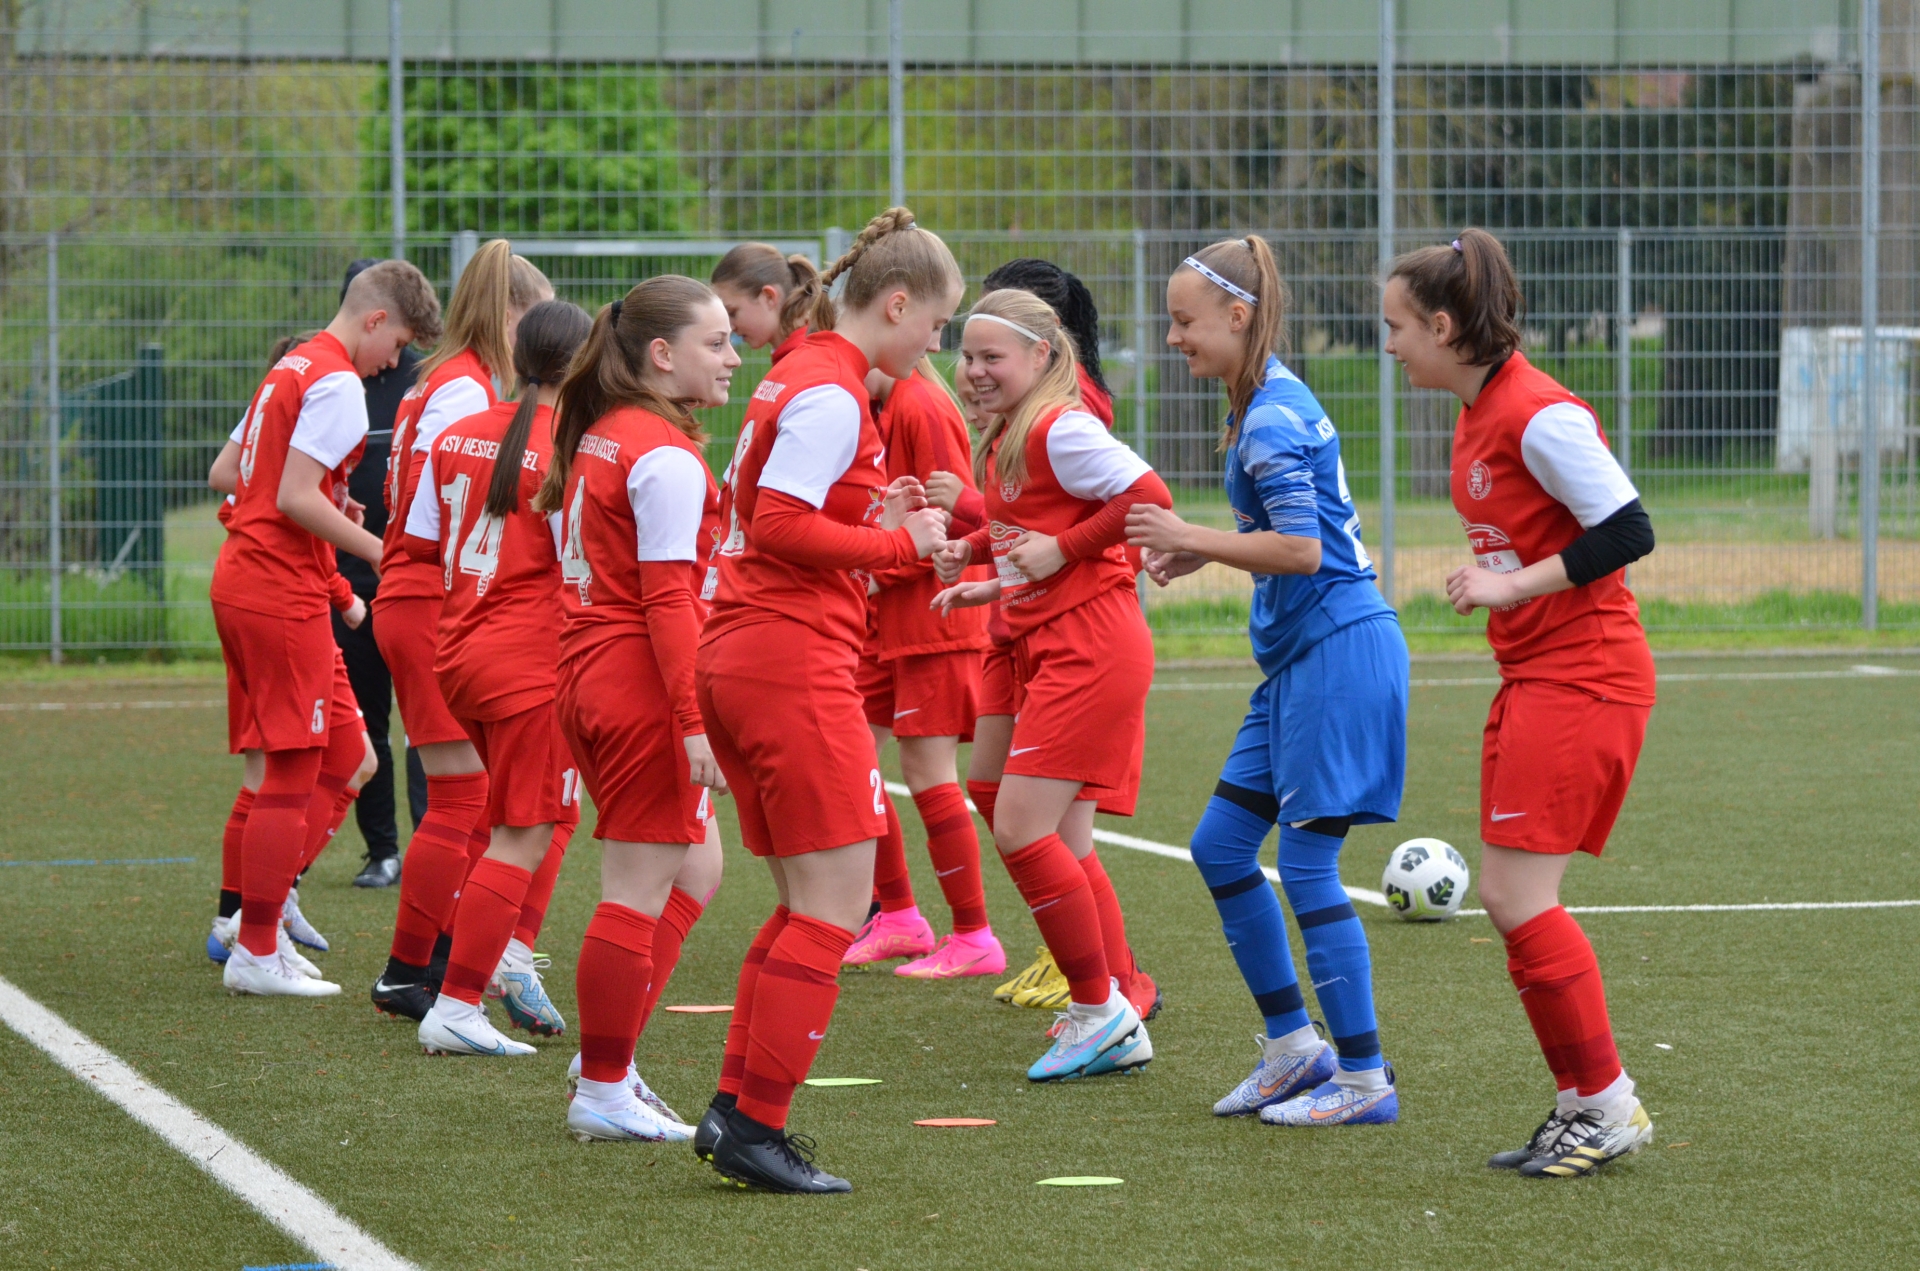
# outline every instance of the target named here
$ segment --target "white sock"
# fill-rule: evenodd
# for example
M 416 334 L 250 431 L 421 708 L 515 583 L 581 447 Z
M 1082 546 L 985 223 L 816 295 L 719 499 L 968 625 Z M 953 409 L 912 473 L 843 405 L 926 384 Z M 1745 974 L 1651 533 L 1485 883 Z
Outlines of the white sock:
M 446 1023 L 468 1025 L 487 1022 L 487 1017 L 482 1007 L 454 998 L 443 992 L 436 999 L 433 1009 Z
M 1333 1082 L 1346 1090 L 1367 1093 L 1381 1092 L 1389 1088 L 1385 1066 L 1376 1068 L 1357 1070 L 1348 1070 L 1337 1068 L 1332 1078 Z
M 1309 1023 L 1280 1037 L 1265 1039 L 1263 1043 L 1265 1058 L 1271 1060 L 1281 1055 L 1306 1056 L 1317 1054 L 1323 1044 L 1317 1032 Z
M 1102 1023 L 1121 1012 L 1129 1003 L 1120 991 L 1116 979 L 1110 978 L 1110 994 L 1105 1002 L 1097 1005 L 1069 1002 L 1069 1015 L 1078 1023 Z
M 578 1082 L 576 1096 L 602 1103 L 623 1103 L 631 1097 L 630 1089 L 624 1080 L 610 1083 L 581 1078 Z
M 1576 1087 L 1557 1090 L 1556 1095 L 1556 1111 L 1564 1117 L 1569 1117 L 1579 1110 L 1580 1102 Z
M 1623 1072 L 1605 1089 L 1591 1096 L 1577 1096 L 1578 1107 L 1599 1109 L 1608 1123 L 1622 1122 L 1629 1117 L 1636 1102 L 1634 1097 L 1635 1083 Z

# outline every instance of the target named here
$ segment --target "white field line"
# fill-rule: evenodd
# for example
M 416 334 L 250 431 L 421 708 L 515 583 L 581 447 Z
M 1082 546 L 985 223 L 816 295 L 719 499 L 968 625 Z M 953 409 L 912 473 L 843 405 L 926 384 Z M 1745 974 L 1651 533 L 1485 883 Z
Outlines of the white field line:
M 1704 673 L 1680 673 L 1660 674 L 1655 677 L 1659 683 L 1785 681 L 1842 679 L 1846 680 L 1920 676 L 1920 670 L 1862 664 L 1843 670 L 1819 670 L 1772 672 Z M 1250 691 L 1258 686 L 1258 682 L 1208 682 L 1154 683 L 1151 689 L 1162 692 Z M 1423 678 L 1409 680 L 1410 687 L 1492 687 L 1502 683 L 1498 676 L 1485 677 Z
M 196 699 L 192 700 L 151 700 L 84 702 L 16 702 L 0 703 L 0 712 L 33 712 L 205 708 L 225 707 L 227 703 L 222 699 Z
M 100 1095 L 113 1102 L 286 1233 L 342 1271 L 418 1271 L 414 1263 L 400 1257 L 334 1210 L 329 1204 L 202 1116 L 145 1080 L 129 1066 L 4 979 L 0 977 L 0 1019 Z
M 1693 912 L 1729 912 L 1911 908 L 1920 907 L 1920 900 L 1890 900 L 1886 901 L 1802 902 L 1780 902 L 1745 904 L 1720 904 L 1566 907 L 1571 914 L 1615 914 Z M 1109 844 L 1191 864 L 1192 856 L 1188 850 L 1164 843 L 1096 828 L 1091 835 L 1097 843 Z M 1388 903 L 1382 892 L 1348 886 L 1343 888 L 1352 900 L 1385 908 Z M 910 790 L 904 784 L 888 782 L 885 789 L 895 797 L 910 798 Z M 1272 883 L 1281 880 L 1277 870 L 1261 866 L 1262 872 Z M 1460 916 L 1485 916 L 1485 909 L 1462 909 Z M 968 808 L 977 813 L 977 807 L 968 799 Z

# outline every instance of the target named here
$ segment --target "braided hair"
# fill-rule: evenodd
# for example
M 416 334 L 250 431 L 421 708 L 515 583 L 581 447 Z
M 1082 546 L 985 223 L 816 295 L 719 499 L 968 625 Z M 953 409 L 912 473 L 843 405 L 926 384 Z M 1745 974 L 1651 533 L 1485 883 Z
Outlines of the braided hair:
M 1005 263 L 988 274 L 983 283 L 983 294 L 1004 289 L 1017 289 L 1031 292 L 1047 303 L 1058 316 L 1060 324 L 1073 339 L 1079 364 L 1103 392 L 1112 393 L 1104 379 L 1099 352 L 1099 312 L 1090 291 L 1078 277 L 1049 261 L 1035 258 L 1018 258 Z

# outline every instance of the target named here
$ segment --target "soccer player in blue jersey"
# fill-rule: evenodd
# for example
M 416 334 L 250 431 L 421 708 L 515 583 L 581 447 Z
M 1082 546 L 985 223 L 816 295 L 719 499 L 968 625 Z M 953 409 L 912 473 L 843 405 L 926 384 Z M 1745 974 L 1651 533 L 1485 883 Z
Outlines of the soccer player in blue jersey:
M 1222 380 L 1230 402 L 1221 448 L 1237 533 L 1190 525 L 1163 508 L 1135 507 L 1129 515 L 1129 541 L 1145 549 L 1145 570 L 1161 586 L 1212 561 L 1253 574 L 1250 641 L 1264 676 L 1191 843 L 1193 858 L 1214 898 L 1231 949 L 1265 1022 L 1261 1059 L 1250 1076 L 1214 1106 L 1216 1116 L 1259 1114 L 1266 1123 L 1288 1125 L 1380 1124 L 1398 1120 L 1398 1102 L 1376 1030 L 1367 939 L 1339 877 L 1338 857 L 1350 825 L 1396 819 L 1404 778 L 1409 655 L 1394 611 L 1380 595 L 1347 486 L 1337 431 L 1312 393 L 1275 355 L 1282 333 L 1286 295 L 1267 242 L 1253 237 L 1215 242 L 1184 261 L 1168 281 L 1169 345 L 1184 355 L 1195 378 Z M 1329 1046 L 1310 1022 L 1291 957 L 1280 906 L 1259 865 L 1258 849 L 1279 823 L 1278 872 L 1307 950 L 1308 968 L 1333 1041 Z

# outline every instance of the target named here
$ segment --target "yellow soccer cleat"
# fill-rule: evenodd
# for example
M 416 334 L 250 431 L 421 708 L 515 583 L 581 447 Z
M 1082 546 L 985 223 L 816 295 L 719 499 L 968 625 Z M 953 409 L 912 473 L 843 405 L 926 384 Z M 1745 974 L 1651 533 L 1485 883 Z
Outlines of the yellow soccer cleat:
M 1028 1008 L 1050 1010 L 1065 1010 L 1071 999 L 1069 982 L 1049 957 L 1044 976 L 1038 983 L 1017 991 L 1011 999 L 1013 1005 Z
M 996 1000 L 1009 1003 L 1019 991 L 1041 984 L 1049 975 L 1059 975 L 1049 950 L 1044 945 L 1037 948 L 1037 959 L 1014 977 L 995 989 L 993 995 Z

